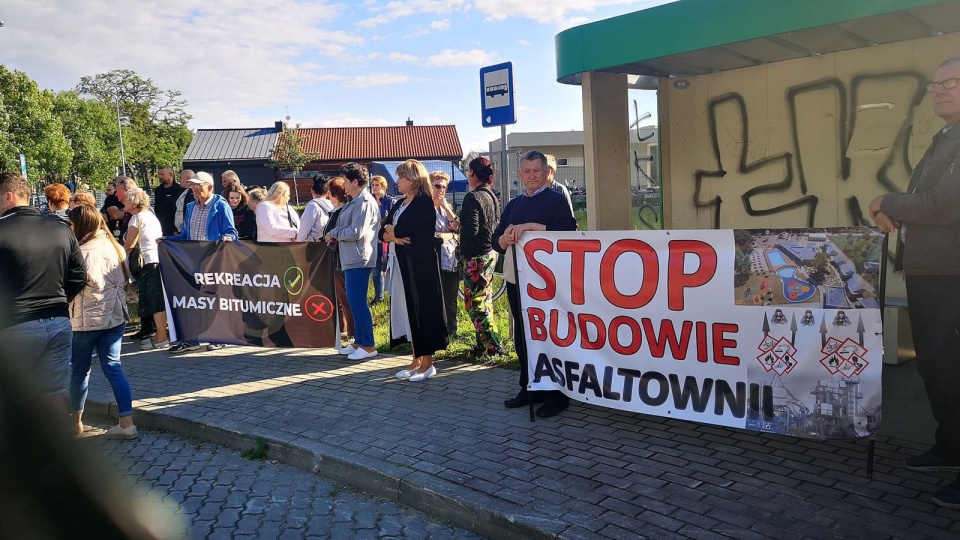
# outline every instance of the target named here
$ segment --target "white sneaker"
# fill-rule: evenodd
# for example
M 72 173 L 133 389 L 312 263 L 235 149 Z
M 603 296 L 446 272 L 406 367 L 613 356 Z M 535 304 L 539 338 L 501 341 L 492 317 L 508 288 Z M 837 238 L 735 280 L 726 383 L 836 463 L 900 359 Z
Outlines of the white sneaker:
M 351 360 L 363 360 L 375 357 L 378 355 L 378 351 L 375 349 L 369 352 L 361 348 L 357 348 L 354 352 L 348 355 L 347 358 Z
M 358 350 L 355 346 L 351 344 L 340 348 L 341 349 L 338 349 L 339 354 L 345 355 L 349 355 L 353 353 L 357 350 Z

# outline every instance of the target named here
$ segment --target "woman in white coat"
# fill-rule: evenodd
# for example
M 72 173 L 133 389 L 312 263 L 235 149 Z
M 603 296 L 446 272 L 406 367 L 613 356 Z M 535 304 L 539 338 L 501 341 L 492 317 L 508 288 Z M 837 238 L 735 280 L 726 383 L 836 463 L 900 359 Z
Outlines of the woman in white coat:
M 281 181 L 272 185 L 263 201 L 256 206 L 257 242 L 291 242 L 296 239 L 300 224 L 299 214 L 289 205 L 290 193 L 288 185 Z

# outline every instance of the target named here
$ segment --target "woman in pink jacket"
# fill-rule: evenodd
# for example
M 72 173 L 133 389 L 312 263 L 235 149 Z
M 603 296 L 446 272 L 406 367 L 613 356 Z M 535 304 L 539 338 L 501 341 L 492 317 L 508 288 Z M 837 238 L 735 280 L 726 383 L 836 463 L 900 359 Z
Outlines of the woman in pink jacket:
M 265 200 L 256 206 L 257 242 L 290 242 L 296 239 L 300 223 L 299 217 L 295 210 L 289 205 L 290 193 L 288 185 L 283 181 L 274 183 L 267 193 Z
M 124 252 L 111 233 L 98 210 L 87 204 L 80 204 L 70 212 L 71 225 L 80 245 L 87 271 L 87 285 L 73 300 L 68 309 L 73 330 L 72 347 L 72 373 L 70 385 L 70 403 L 77 434 L 83 433 L 82 414 L 87 395 L 93 350 L 97 352 L 103 372 L 111 386 L 118 406 L 119 424 L 106 431 L 106 438 L 132 440 L 139 436 L 133 421 L 132 398 L 130 386 L 120 365 L 121 341 L 128 316 L 126 304 L 125 287 L 128 280 Z

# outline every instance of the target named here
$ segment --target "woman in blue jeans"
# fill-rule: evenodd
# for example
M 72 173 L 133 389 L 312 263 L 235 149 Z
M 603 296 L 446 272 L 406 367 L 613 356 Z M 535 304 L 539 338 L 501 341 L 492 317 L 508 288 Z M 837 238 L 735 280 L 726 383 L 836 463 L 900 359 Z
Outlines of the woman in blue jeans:
M 362 360 L 375 357 L 378 353 L 375 345 L 371 312 L 367 303 L 367 292 L 371 271 L 376 265 L 377 234 L 380 220 L 379 207 L 374 197 L 367 188 L 369 174 L 365 167 L 356 163 L 348 163 L 340 169 L 340 174 L 344 179 L 344 190 L 352 199 L 343 206 L 338 215 L 336 226 L 327 232 L 324 239 L 329 243 L 335 242 L 344 276 L 347 300 L 354 319 L 354 343 L 338 350 L 352 360 Z
M 138 433 L 133 421 L 131 389 L 120 365 L 120 350 L 127 317 L 125 286 L 128 280 L 124 252 L 111 233 L 98 210 L 88 204 L 80 204 L 70 214 L 71 225 L 78 240 L 87 270 L 87 285 L 79 295 L 74 298 L 69 307 L 71 324 L 73 328 L 70 393 L 70 404 L 77 434 L 83 433 L 82 414 L 87 395 L 93 351 L 97 352 L 103 372 L 111 385 L 118 406 L 119 424 L 109 429 L 105 434 L 106 438 L 130 440 L 138 438 Z

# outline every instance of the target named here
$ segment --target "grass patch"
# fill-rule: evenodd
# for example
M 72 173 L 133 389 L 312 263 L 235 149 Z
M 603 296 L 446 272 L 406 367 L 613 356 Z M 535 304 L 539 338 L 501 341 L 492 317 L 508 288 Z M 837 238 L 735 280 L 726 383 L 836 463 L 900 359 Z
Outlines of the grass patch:
M 494 357 L 475 358 L 469 353 L 476 344 L 475 330 L 463 306 L 463 301 L 458 298 L 458 321 L 457 332 L 446 349 L 435 354 L 436 359 L 518 368 L 519 364 L 516 355 L 514 340 L 510 336 L 509 304 L 505 293 L 493 303 L 493 316 L 496 328 L 501 337 L 503 347 L 507 354 Z M 379 351 L 403 355 L 412 355 L 412 349 L 408 343 L 391 350 L 389 331 L 390 327 L 389 310 L 389 302 L 382 302 L 371 307 L 374 327 L 375 343 Z M 368 301 L 374 297 L 372 285 L 368 291 Z
M 268 443 L 263 438 L 257 438 L 253 448 L 246 450 L 241 453 L 241 457 L 250 460 L 258 460 L 262 461 L 267 459 L 267 451 L 269 447 Z

